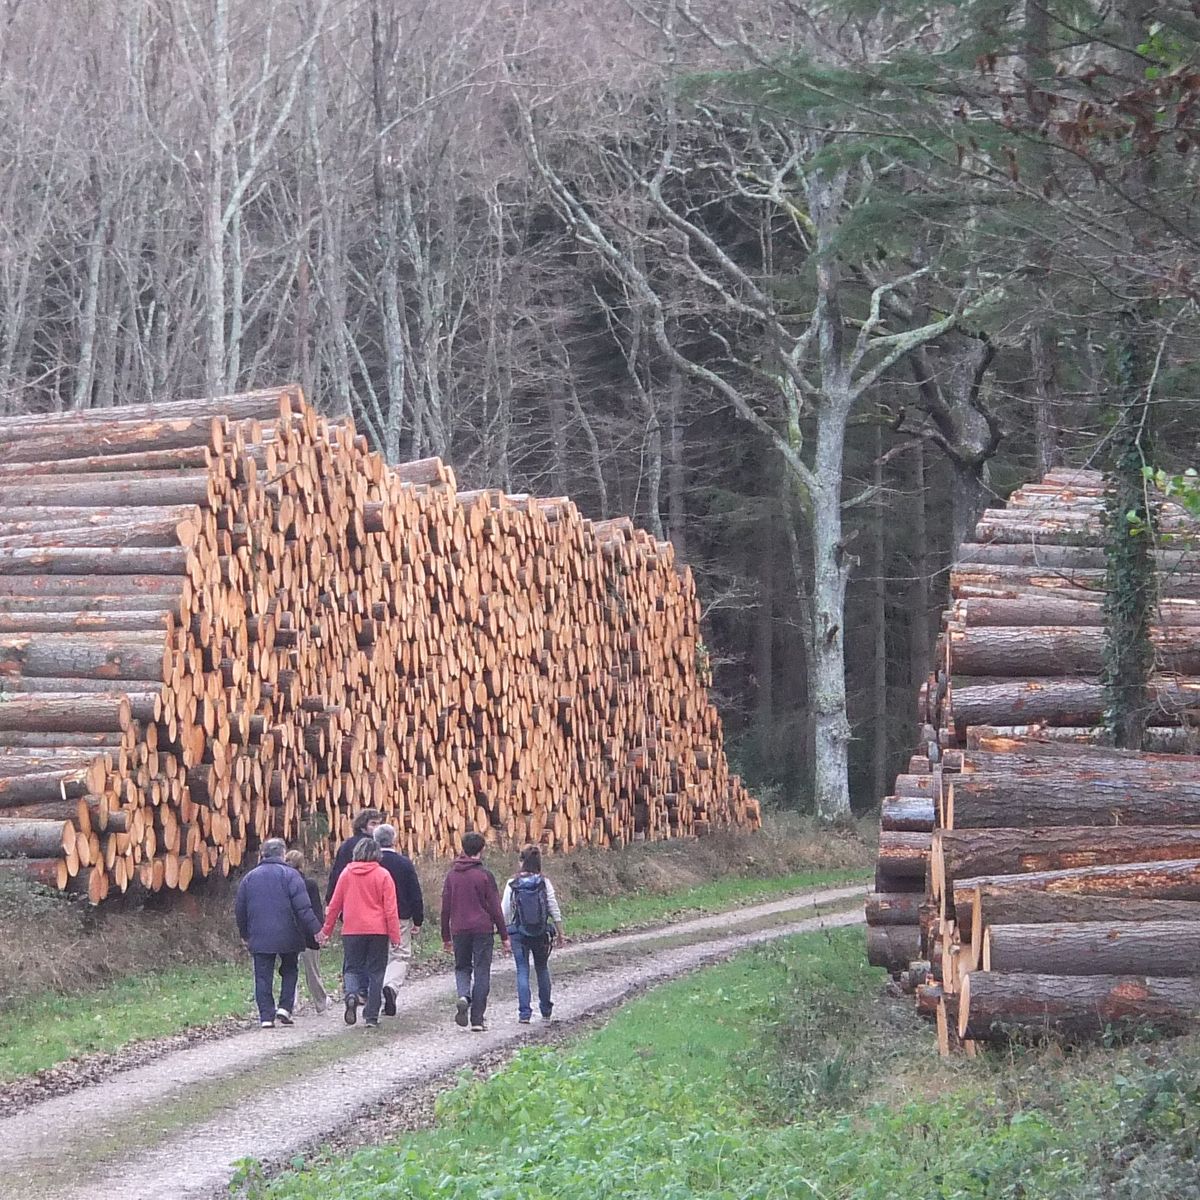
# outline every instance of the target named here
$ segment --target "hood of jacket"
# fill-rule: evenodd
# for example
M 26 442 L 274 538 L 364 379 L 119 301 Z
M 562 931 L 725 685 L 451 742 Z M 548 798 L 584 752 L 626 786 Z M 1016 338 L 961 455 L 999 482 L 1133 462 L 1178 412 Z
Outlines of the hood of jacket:
M 453 862 L 451 868 L 452 871 L 460 872 L 482 867 L 482 862 L 477 858 L 464 855 L 459 855 Z
M 353 875 L 363 875 L 368 874 L 379 867 L 379 863 L 368 861 L 353 861 L 346 867 L 346 872 Z

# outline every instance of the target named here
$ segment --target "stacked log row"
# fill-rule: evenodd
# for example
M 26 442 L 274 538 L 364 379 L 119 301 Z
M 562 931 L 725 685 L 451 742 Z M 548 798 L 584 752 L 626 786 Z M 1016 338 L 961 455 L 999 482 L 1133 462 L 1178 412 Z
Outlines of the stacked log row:
M 588 522 L 570 501 L 457 490 L 453 472 L 436 458 L 388 467 L 346 419 L 323 419 L 293 390 L 0 421 L 0 808 L 0 865 L 102 901 L 110 890 L 188 888 L 195 877 L 233 869 L 267 835 L 330 845 L 345 835 L 358 808 L 378 806 L 395 822 L 411 852 L 449 853 L 468 827 L 560 848 L 698 833 L 721 825 L 757 823 L 758 806 L 727 768 L 719 717 L 711 703 L 694 584 L 672 549 L 624 521 Z
M 1104 744 L 1102 478 L 1093 472 L 1063 472 L 1017 490 L 1005 509 L 987 511 L 951 573 L 951 605 L 945 614 L 935 667 L 919 697 L 920 750 L 883 804 L 876 892 L 868 904 L 868 956 L 917 994 L 918 1009 L 937 1020 L 941 1049 L 1020 1034 L 1093 1036 L 1118 1027 L 1182 1028 L 1200 1016 L 1200 768 L 1192 717 L 1200 694 L 1200 527 L 1178 507 L 1165 503 L 1160 518 L 1155 705 L 1143 752 L 1119 751 Z

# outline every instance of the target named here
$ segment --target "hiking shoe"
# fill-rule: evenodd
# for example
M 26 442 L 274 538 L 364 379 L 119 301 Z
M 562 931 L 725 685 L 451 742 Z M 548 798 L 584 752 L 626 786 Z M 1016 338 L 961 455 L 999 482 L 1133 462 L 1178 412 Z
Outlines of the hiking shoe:
M 478 1023 L 475 1023 L 470 1026 L 472 1032 L 485 1032 L 487 1028 L 486 1024 L 482 1022 Z
M 277 1009 L 276 1016 L 276 1020 L 280 1025 L 289 1026 L 294 1024 L 292 1016 L 288 1009 Z
M 397 994 L 395 989 L 389 986 L 383 987 L 383 1014 L 386 1016 L 396 1016 L 396 1000 Z
M 264 1020 L 260 1022 L 260 1028 L 265 1029 L 273 1029 L 275 1026 L 275 1022 L 272 1020 Z
M 549 1022 L 553 1020 L 553 1017 L 551 1013 L 544 1013 L 541 1015 L 541 1019 L 546 1022 Z
M 468 999 L 460 996 L 456 1003 L 455 1023 L 461 1027 L 465 1027 L 469 1024 L 468 1013 L 470 1003 Z
M 359 1003 L 359 996 L 355 993 L 351 993 L 346 996 L 344 1020 L 347 1025 L 354 1025 L 357 1020 L 357 1011 Z
M 378 1019 L 365 1019 L 364 1022 L 365 1027 L 370 1028 L 378 1028 L 379 1024 Z
M 527 1016 L 518 1016 L 519 1023 L 526 1024 L 531 1023 L 531 1016 L 525 1015 Z

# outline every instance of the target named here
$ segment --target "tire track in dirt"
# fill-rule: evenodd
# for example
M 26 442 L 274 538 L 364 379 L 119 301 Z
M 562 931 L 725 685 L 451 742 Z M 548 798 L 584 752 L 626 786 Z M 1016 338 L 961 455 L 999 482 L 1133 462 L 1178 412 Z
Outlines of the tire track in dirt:
M 87 1200 L 112 1195 L 127 1200 L 200 1200 L 224 1189 L 239 1160 L 256 1157 L 271 1165 L 285 1162 L 352 1121 L 356 1113 L 384 1099 L 397 1089 L 429 1081 L 476 1059 L 530 1041 L 530 1027 L 517 1024 L 511 1000 L 512 961 L 498 961 L 491 1007 L 492 1027 L 481 1035 L 459 1030 L 448 1019 L 449 975 L 417 981 L 403 990 L 397 1019 L 376 1030 L 344 1027 L 339 1009 L 287 1029 L 251 1032 L 189 1048 L 0 1119 L 0 1169 L 11 1194 L 30 1200 Z M 555 1017 L 569 1023 L 620 1003 L 624 997 L 755 944 L 792 934 L 861 923 L 862 908 L 797 919 L 804 911 L 863 897 L 862 885 L 812 892 L 650 930 L 573 945 L 556 954 Z

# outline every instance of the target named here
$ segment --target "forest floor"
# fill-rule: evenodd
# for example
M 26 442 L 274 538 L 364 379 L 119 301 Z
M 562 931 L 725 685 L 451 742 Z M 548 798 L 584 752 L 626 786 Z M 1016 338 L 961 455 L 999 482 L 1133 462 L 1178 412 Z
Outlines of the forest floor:
M 401 994 L 398 1016 L 374 1030 L 344 1026 L 340 1007 L 320 1016 L 304 1012 L 294 1027 L 247 1031 L 160 1054 L 151 1061 L 129 1066 L 114 1055 L 103 1072 L 83 1078 L 54 1097 L 15 1093 L 8 1097 L 0 1124 L 0 1170 L 11 1193 L 29 1200 L 72 1200 L 117 1194 L 129 1200 L 165 1197 L 192 1200 L 222 1194 L 248 1162 L 285 1165 L 354 1124 L 356 1115 L 391 1104 L 418 1111 L 435 1091 L 453 1084 L 453 1072 L 472 1063 L 493 1064 L 532 1040 L 562 1037 L 562 1029 L 621 1003 L 641 990 L 752 946 L 802 932 L 860 923 L 863 884 L 805 893 L 648 930 L 571 945 L 554 956 L 556 1022 L 523 1026 L 516 1023 L 511 964 L 497 956 L 488 1032 L 479 1035 L 458 1029 L 451 1021 L 452 977 L 445 971 L 409 983 Z

